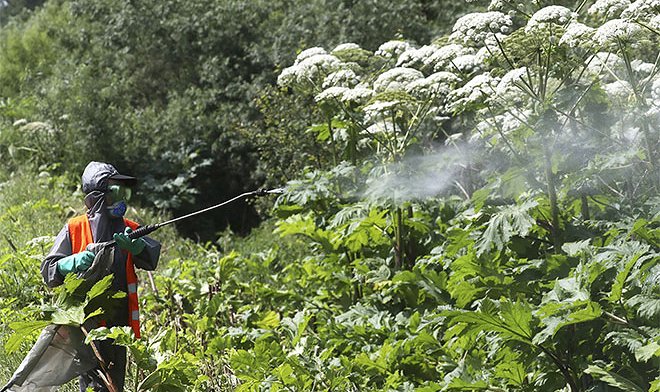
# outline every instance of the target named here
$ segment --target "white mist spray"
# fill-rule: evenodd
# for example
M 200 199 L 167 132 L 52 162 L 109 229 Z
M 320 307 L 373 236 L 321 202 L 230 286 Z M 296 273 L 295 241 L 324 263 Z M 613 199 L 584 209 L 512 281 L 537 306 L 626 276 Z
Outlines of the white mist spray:
M 473 159 L 477 156 L 475 146 L 464 145 L 444 146 L 436 152 L 427 155 L 407 157 L 401 161 L 387 165 L 379 166 L 373 170 L 369 178 L 364 196 L 370 199 L 384 199 L 391 200 L 397 203 L 428 198 L 440 195 L 453 188 L 461 188 L 457 181 L 461 172 L 472 163 Z

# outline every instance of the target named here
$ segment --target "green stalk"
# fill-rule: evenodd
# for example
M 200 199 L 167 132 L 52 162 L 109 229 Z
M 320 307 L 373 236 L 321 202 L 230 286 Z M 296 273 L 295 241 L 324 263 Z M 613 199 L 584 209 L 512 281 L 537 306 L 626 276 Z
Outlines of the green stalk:
M 331 148 L 333 159 L 333 166 L 337 166 L 337 153 L 333 132 L 332 121 L 332 117 L 328 115 L 327 118 L 327 123 L 330 141 Z
M 395 224 L 395 268 L 400 270 L 403 265 L 403 256 L 404 258 L 402 243 L 402 225 L 403 227 L 402 210 L 398 206 L 394 212 Z
M 551 153 L 550 149 L 547 145 L 544 147 L 545 163 L 545 173 L 547 185 L 547 189 L 551 210 L 551 233 L 554 246 L 554 253 L 559 253 L 561 246 L 560 232 L 559 213 L 556 190 L 556 179 L 552 169 Z

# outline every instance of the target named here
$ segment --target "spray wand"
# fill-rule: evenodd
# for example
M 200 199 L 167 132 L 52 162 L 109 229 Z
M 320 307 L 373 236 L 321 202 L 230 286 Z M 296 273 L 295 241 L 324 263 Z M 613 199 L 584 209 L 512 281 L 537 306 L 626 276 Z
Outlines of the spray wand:
M 228 200 L 218 204 L 169 220 L 164 222 L 143 226 L 128 234 L 129 239 L 136 239 L 145 236 L 162 227 L 197 215 L 202 214 L 229 204 L 235 201 L 253 196 L 265 196 L 271 194 L 282 194 L 285 190 L 282 188 L 269 189 L 271 190 L 261 189 L 243 193 Z

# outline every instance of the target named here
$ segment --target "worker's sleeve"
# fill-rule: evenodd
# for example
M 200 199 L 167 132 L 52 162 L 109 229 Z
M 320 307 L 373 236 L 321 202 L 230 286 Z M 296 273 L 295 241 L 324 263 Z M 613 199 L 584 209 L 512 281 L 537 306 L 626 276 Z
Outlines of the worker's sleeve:
M 156 269 L 160 256 L 161 244 L 157 241 L 147 236 L 142 237 L 146 243 L 144 250 L 138 254 L 133 256 L 133 262 L 136 267 L 145 270 L 151 271 Z
M 41 273 L 46 284 L 50 287 L 54 287 L 62 284 L 64 280 L 64 276 L 58 272 L 57 267 L 58 261 L 63 258 L 72 254 L 71 243 L 69 235 L 68 224 L 65 224 L 61 231 L 58 234 L 55 239 L 54 245 L 49 253 L 42 262 L 41 267 Z

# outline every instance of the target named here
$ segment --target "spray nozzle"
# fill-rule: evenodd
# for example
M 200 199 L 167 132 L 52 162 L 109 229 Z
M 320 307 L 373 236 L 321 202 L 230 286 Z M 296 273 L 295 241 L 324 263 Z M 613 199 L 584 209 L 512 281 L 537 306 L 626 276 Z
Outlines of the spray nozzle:
M 258 196 L 264 196 L 270 194 L 280 194 L 284 193 L 284 188 L 276 188 L 268 190 L 269 189 L 263 189 L 263 188 L 255 191 L 254 194 Z

